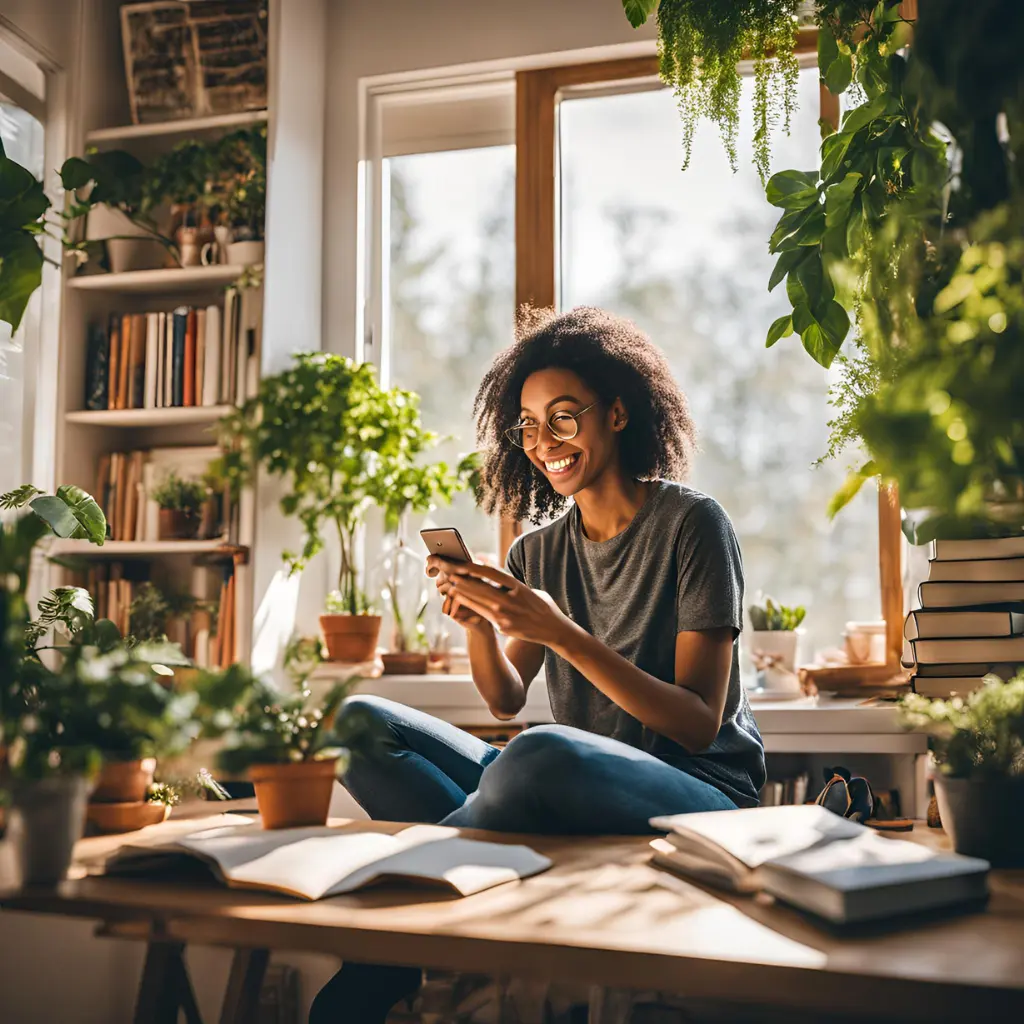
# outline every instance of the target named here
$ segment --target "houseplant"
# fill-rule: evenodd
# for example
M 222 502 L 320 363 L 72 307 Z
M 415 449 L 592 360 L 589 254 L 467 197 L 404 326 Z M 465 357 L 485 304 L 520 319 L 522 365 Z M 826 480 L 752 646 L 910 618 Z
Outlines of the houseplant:
M 336 683 L 321 701 L 313 701 L 301 675 L 295 691 L 283 694 L 258 679 L 251 679 L 247 700 L 239 710 L 218 759 L 221 768 L 231 774 L 247 771 L 254 785 L 263 827 L 269 829 L 322 825 L 326 823 L 334 780 L 347 766 L 352 746 L 366 739 L 364 721 L 357 715 L 346 715 L 335 729 L 335 718 L 347 694 L 358 681 L 355 677 Z
M 250 479 L 259 467 L 284 481 L 289 491 L 280 502 L 283 513 L 300 519 L 305 537 L 301 552 L 283 552 L 291 572 L 299 571 L 323 549 L 328 532 L 338 539 L 340 559 L 336 588 L 321 624 L 331 660 L 358 663 L 373 658 L 382 618 L 372 613 L 359 563 L 356 539 L 369 511 L 376 506 L 386 510 L 420 500 L 423 492 L 417 492 L 411 481 L 416 473 L 422 474 L 419 486 L 434 495 L 451 494 L 460 482 L 443 462 L 420 466 L 423 455 L 435 442 L 434 435 L 422 429 L 416 396 L 400 389 L 384 390 L 378 385 L 373 367 L 325 352 L 298 353 L 287 370 L 262 379 L 256 396 L 220 422 L 226 472 L 232 480 Z M 406 488 L 412 488 L 407 498 L 399 498 Z
M 147 170 L 148 187 L 154 203 L 165 202 L 169 203 L 172 228 L 178 248 L 179 263 L 183 266 L 194 266 L 200 263 L 202 243 L 212 239 L 210 212 L 213 201 L 213 183 L 216 172 L 216 146 L 189 139 L 181 142 L 155 160 Z
M 952 838 L 956 852 L 984 858 L 997 867 L 1024 867 L 1024 672 L 1005 682 L 995 674 L 986 677 L 982 687 L 965 698 L 932 700 L 916 694 L 905 695 L 899 706 L 905 726 L 928 733 L 931 752 L 938 768 L 935 785 L 943 826 Z
M 248 265 L 262 263 L 264 254 L 264 230 L 266 203 L 267 128 L 264 124 L 234 131 L 223 137 L 217 145 L 213 188 L 216 220 L 226 230 L 220 239 L 224 244 L 226 261 L 233 264 Z
M 202 509 L 208 495 L 208 490 L 202 482 L 182 479 L 173 469 L 155 489 L 150 497 L 159 505 L 159 540 L 194 539 L 200 529 Z
M 791 607 L 775 602 L 772 598 L 758 595 L 758 599 L 747 608 L 753 632 L 751 637 L 752 653 L 755 659 L 761 658 L 779 666 L 790 673 L 795 673 L 798 663 L 799 644 L 804 632 L 800 627 L 806 615 L 806 609 L 802 606 Z

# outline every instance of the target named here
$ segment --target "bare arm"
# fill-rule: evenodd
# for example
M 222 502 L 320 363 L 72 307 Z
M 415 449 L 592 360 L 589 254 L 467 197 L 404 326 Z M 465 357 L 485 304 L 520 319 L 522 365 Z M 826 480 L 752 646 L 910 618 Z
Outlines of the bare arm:
M 663 681 L 638 668 L 567 618 L 545 592 L 532 590 L 507 575 L 485 566 L 453 566 L 450 593 L 457 595 L 457 600 L 506 634 L 542 648 L 548 647 L 578 669 L 595 687 L 647 727 L 696 753 L 710 746 L 721 726 L 731 669 L 734 634 L 731 627 L 678 633 L 676 641 L 674 682 Z M 506 590 L 497 589 L 484 580 L 500 583 Z

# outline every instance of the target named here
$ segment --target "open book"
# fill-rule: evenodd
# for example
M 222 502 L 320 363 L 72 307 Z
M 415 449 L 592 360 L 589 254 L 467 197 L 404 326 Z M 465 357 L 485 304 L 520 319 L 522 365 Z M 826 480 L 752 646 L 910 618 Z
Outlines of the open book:
M 988 863 L 982 860 L 934 851 L 916 843 L 888 838 L 814 804 L 668 816 L 651 819 L 651 825 L 670 834 L 652 841 L 653 863 L 704 882 L 740 892 L 765 891 L 784 901 L 837 923 L 850 923 L 897 915 L 986 898 Z
M 147 828 L 97 865 L 109 875 L 160 875 L 191 861 L 204 863 L 228 887 L 269 890 L 313 901 L 391 880 L 440 887 L 460 895 L 469 895 L 502 883 L 542 872 L 552 865 L 550 861 L 527 847 L 477 841 L 460 837 L 457 829 L 431 825 L 414 825 L 392 835 L 369 829 L 366 822 L 355 822 L 344 825 L 264 831 L 256 820 L 233 813 L 206 819 L 173 821 Z

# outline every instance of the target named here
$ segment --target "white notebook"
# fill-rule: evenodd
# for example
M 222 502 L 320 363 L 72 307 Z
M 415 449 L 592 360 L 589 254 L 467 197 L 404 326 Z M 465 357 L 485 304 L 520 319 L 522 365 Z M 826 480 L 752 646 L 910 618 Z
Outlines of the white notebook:
M 184 861 L 198 861 L 207 865 L 218 879 L 231 888 L 270 890 L 308 900 L 317 900 L 388 881 L 420 884 L 466 895 L 547 870 L 552 862 L 526 846 L 484 842 L 462 838 L 456 829 L 432 825 L 414 825 L 392 836 L 368 830 L 364 823 L 264 831 L 256 819 L 227 813 L 204 821 L 169 822 L 148 828 L 103 861 L 102 868 L 110 875 L 155 875 L 172 870 Z
M 651 826 L 670 832 L 668 838 L 652 840 L 653 863 L 710 884 L 742 892 L 762 891 L 834 922 L 847 924 L 982 899 L 987 895 L 987 861 L 932 851 L 917 843 L 884 837 L 867 827 L 841 817 L 817 805 L 797 805 L 678 815 L 651 819 Z

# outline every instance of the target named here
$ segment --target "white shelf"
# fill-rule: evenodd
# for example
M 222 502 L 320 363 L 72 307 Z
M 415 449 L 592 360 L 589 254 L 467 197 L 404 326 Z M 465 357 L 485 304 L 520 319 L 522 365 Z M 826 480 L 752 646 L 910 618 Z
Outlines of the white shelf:
M 209 266 L 145 270 L 120 273 L 107 273 L 73 277 L 68 282 L 70 287 L 77 290 L 154 294 L 215 288 L 230 284 L 239 278 L 247 268 L 241 265 L 220 264 Z
M 71 554 L 98 557 L 140 557 L 162 555 L 188 554 L 193 555 L 215 553 L 223 549 L 227 553 L 236 550 L 237 546 L 228 545 L 222 540 L 189 540 L 149 541 L 108 541 L 100 547 L 84 540 L 57 540 L 50 548 L 48 554 L 55 555 L 64 555 Z
M 213 131 L 263 122 L 267 120 L 267 110 L 255 110 L 204 117 L 104 128 L 91 131 L 86 134 L 86 141 L 90 144 L 113 142 L 125 143 L 137 139 L 165 136 L 191 136 L 208 131 Z
M 82 410 L 70 412 L 65 415 L 65 422 L 82 425 L 129 428 L 134 427 L 155 427 L 213 423 L 230 413 L 234 407 L 226 405 L 211 406 L 159 408 L 122 410 Z

